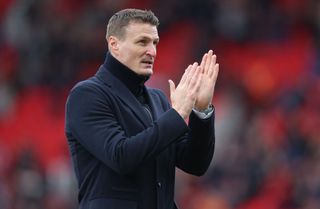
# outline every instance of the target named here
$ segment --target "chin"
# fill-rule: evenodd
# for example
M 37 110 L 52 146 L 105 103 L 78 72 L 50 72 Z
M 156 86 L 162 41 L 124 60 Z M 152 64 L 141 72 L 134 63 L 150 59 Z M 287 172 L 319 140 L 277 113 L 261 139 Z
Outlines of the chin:
M 151 69 L 149 70 L 145 70 L 140 73 L 140 75 L 147 76 L 151 76 L 153 74 L 153 70 Z

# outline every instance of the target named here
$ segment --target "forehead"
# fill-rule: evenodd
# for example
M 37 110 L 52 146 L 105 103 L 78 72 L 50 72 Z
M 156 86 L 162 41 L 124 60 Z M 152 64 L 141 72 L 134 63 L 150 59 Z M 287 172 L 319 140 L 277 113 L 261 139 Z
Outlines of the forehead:
M 159 39 L 157 27 L 151 24 L 147 23 L 134 22 L 130 22 L 126 28 L 125 30 L 126 32 L 126 38 L 132 38 L 147 37 L 153 39 Z

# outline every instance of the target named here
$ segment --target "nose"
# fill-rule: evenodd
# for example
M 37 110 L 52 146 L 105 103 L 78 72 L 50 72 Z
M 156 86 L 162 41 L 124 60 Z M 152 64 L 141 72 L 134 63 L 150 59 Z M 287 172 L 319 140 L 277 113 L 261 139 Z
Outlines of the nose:
M 156 45 L 152 45 L 154 44 L 150 45 L 149 44 L 148 50 L 147 48 L 146 54 L 152 57 L 156 57 Z

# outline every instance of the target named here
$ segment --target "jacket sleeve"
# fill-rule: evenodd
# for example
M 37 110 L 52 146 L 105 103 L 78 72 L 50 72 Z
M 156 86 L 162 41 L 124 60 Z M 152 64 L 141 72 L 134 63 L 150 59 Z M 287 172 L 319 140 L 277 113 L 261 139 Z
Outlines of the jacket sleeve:
M 192 110 L 189 120 L 189 127 L 188 131 L 177 140 L 176 145 L 176 163 L 175 161 L 177 167 L 190 174 L 200 176 L 204 174 L 210 165 L 213 157 L 215 145 L 215 131 L 214 127 L 215 115 L 215 111 L 208 119 L 200 119 Z M 165 109 L 169 109 L 170 105 L 161 91 L 157 91 L 161 98 L 161 102 Z
M 214 113 L 207 119 L 201 119 L 192 112 L 189 119 L 189 132 L 177 143 L 176 148 L 176 164 L 179 168 L 188 173 L 195 175 L 200 176 L 204 174 L 208 168 L 211 162 L 213 156 L 215 144 Z
M 71 135 L 89 152 L 107 166 L 121 174 L 127 174 L 133 172 L 141 164 L 147 160 L 157 155 L 163 150 L 183 135 L 188 131 L 188 127 L 184 121 L 174 109 L 170 109 L 163 114 L 153 125 L 134 136 L 127 137 L 124 131 L 118 123 L 110 105 L 111 104 L 101 90 L 93 85 L 83 85 L 78 86 L 71 91 L 66 104 L 66 134 Z

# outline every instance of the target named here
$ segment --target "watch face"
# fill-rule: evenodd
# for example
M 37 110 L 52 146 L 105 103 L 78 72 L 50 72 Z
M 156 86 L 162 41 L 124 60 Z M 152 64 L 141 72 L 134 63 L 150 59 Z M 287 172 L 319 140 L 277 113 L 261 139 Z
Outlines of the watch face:
M 214 108 L 212 104 L 210 104 L 208 108 L 203 111 L 206 115 L 215 110 L 214 109 Z

